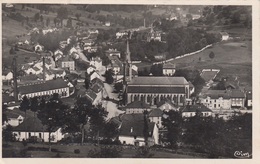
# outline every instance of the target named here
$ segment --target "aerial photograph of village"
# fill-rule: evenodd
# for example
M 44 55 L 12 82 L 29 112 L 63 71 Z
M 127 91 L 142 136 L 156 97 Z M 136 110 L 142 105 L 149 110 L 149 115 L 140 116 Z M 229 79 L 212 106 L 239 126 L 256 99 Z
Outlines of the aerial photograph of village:
M 2 143 L 2 158 L 130 158 L 227 159 L 252 159 L 252 29 L 252 6 L 218 5 L 170 5 L 68 4 L 2 3 Z

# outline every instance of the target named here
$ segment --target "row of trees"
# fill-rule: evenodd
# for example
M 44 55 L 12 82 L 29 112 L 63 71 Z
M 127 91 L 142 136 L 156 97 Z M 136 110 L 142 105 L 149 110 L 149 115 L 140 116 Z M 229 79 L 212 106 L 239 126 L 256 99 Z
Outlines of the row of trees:
M 183 120 L 179 112 L 170 111 L 165 113 L 169 116 L 167 118 L 163 118 L 163 124 L 167 129 L 167 133 L 164 141 L 168 142 L 171 148 L 178 148 L 178 143 L 188 145 L 197 152 L 209 154 L 209 157 L 216 158 L 220 156 L 234 158 L 234 152 L 239 150 L 243 150 L 243 152 L 252 152 L 252 114 L 241 114 L 235 115 L 229 120 L 225 121 L 221 118 L 203 117 L 198 113 L 194 116 Z

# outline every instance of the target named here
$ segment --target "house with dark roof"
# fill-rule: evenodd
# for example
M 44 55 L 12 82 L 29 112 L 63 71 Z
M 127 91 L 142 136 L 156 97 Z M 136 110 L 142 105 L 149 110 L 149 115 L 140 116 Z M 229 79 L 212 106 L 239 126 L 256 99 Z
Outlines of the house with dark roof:
M 126 111 L 126 114 L 137 113 L 143 113 L 145 111 L 150 111 L 151 109 L 150 105 L 146 103 L 143 101 L 134 101 L 130 103 L 123 107 L 121 107 L 121 109 Z
M 150 121 L 150 122 L 154 122 L 158 127 L 159 128 L 163 127 L 162 126 L 162 117 L 164 113 L 161 109 L 157 108 L 154 108 L 156 109 L 152 109 L 148 114 L 148 117 Z
M 2 80 L 5 81 L 9 81 L 13 79 L 13 74 L 11 70 L 5 69 L 3 70 L 2 71 Z
M 42 96 L 49 95 L 49 96 L 55 93 L 59 94 L 62 97 L 68 97 L 69 95 L 69 87 L 67 82 L 62 79 L 54 79 L 56 80 L 43 81 L 37 82 L 35 83 L 22 85 L 18 86 L 18 98 L 21 100 L 25 95 L 29 98 L 31 98 L 37 96 Z
M 171 63 L 167 62 L 169 63 L 164 63 L 163 66 L 162 70 L 163 68 L 163 75 L 170 76 L 174 75 L 174 74 L 176 70 L 176 68 L 175 64 Z
M 241 107 L 245 107 L 246 96 L 245 93 L 239 90 L 231 90 L 230 96 L 231 98 L 231 107 L 234 108 Z
M 69 70 L 75 70 L 75 62 L 72 58 L 72 57 L 67 55 L 67 56 L 62 57 L 59 62 L 59 65 L 62 67 L 60 68 L 65 68 Z
M 198 104 L 194 105 L 189 105 L 185 106 L 181 112 L 182 112 L 182 117 L 192 117 L 196 115 L 197 114 L 198 114 L 203 117 L 207 117 L 212 116 L 213 113 L 212 110 L 211 110 L 205 106 L 201 104 Z
M 6 106 L 6 104 L 14 103 L 15 101 L 14 97 L 9 95 L 9 94 L 2 93 L 2 104 L 3 102 Z
M 121 122 L 121 123 L 119 131 L 119 140 L 120 140 L 122 144 L 126 144 L 139 146 L 143 146 L 145 145 L 144 132 L 143 132 L 145 127 L 144 126 L 144 118 L 143 114 L 125 114 L 120 118 Z M 148 141 L 148 145 L 151 146 L 159 143 L 159 133 L 158 126 L 153 122 L 148 122 L 148 135 L 149 133 Z
M 166 76 L 162 77 L 150 76 L 144 76 L 142 77 L 136 77 L 131 80 L 128 84 L 127 89 L 127 102 L 130 103 L 136 100 L 140 100 L 152 105 L 156 105 L 161 101 L 165 99 L 168 99 L 173 102 L 180 106 L 185 105 L 185 101 L 187 97 L 188 99 L 190 95 L 189 88 L 189 84 L 185 78 L 183 77 L 172 77 Z
M 165 99 L 161 101 L 157 104 L 157 108 L 158 108 L 163 111 L 169 111 L 170 110 L 179 111 L 179 107 L 174 104 L 173 102 L 168 99 Z
M 36 117 L 30 117 L 25 120 L 20 124 L 18 126 L 14 127 L 12 132 L 15 136 L 16 140 L 21 141 L 24 139 L 29 139 L 30 137 L 34 137 L 34 136 L 40 139 L 44 142 L 49 142 L 49 133 L 46 126 L 43 125 L 40 120 Z M 63 137 L 64 139 L 64 134 L 62 134 L 61 129 L 62 128 L 57 128 L 51 132 L 51 142 L 55 142 L 53 143 L 60 141 Z
M 90 100 L 91 101 L 93 105 L 97 105 L 98 103 L 97 98 L 97 94 L 91 89 L 87 89 L 89 90 L 86 90 L 85 94 L 86 98 Z
M 5 125 L 12 125 L 10 126 L 15 127 L 21 124 L 24 120 L 24 112 L 21 111 L 17 108 L 12 110 L 7 110 L 5 113 L 7 117 L 7 123 L 6 121 Z

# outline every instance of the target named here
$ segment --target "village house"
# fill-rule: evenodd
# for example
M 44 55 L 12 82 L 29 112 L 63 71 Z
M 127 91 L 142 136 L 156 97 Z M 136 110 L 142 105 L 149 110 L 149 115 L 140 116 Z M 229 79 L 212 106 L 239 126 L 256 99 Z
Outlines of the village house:
M 132 102 L 123 107 L 120 108 L 125 111 L 126 114 L 137 113 L 143 113 L 145 111 L 150 111 L 151 109 L 150 105 L 142 101 L 136 101 Z
M 15 136 L 16 140 L 20 141 L 28 139 L 32 137 L 37 137 L 37 141 L 49 142 L 49 133 L 46 126 L 44 126 L 38 118 L 30 117 L 22 122 L 21 124 L 13 128 L 13 133 Z M 52 131 L 50 136 L 51 142 L 55 143 L 59 141 L 64 138 L 64 134 L 62 134 L 61 129 L 62 128 L 57 128 L 53 131 Z
M 163 75 L 170 76 L 174 75 L 176 69 L 175 64 L 169 63 L 164 63 L 163 66 Z
M 54 55 L 55 61 L 58 61 L 61 57 L 62 59 L 63 54 L 64 53 L 60 50 L 58 48 L 55 52 L 54 50 Z
M 119 73 L 123 66 L 123 64 L 119 59 L 117 56 L 108 56 L 109 59 L 111 63 L 108 67 L 109 68 L 110 66 L 116 76 L 118 73 Z
M 119 59 L 121 56 L 120 52 L 116 49 L 109 49 L 105 51 L 106 56 L 117 56 Z
M 5 122 L 5 125 L 9 125 L 13 127 L 15 127 L 21 124 L 24 120 L 24 112 L 23 112 L 17 108 L 16 108 L 12 110 L 7 110 L 5 113 L 7 117 L 7 122 Z
M 201 104 L 197 104 L 195 105 L 189 105 L 185 106 L 183 110 L 182 111 L 182 117 L 193 117 L 197 114 L 198 114 L 203 117 L 207 117 L 212 116 L 213 113 L 212 110 L 211 110 L 205 106 Z
M 2 93 L 2 103 L 5 105 L 12 103 L 15 103 L 15 101 L 14 97 L 9 95 L 10 94 L 4 93 Z
M 249 108 L 252 108 L 252 91 L 248 91 L 246 95 L 246 101 L 247 105 L 245 105 Z
M 2 71 L 2 81 L 5 81 L 10 82 L 13 78 L 13 74 L 11 70 L 5 69 Z
M 69 95 L 69 87 L 67 82 L 66 82 L 62 79 L 56 79 L 54 80 L 44 81 L 31 84 L 29 84 L 18 86 L 18 91 L 19 89 L 18 97 L 20 101 L 24 96 L 28 96 L 26 97 L 31 98 L 37 96 L 49 96 L 55 93 L 59 94 L 62 97 L 68 97 Z
M 75 61 L 71 58 L 73 57 L 71 57 L 67 55 L 67 56 L 61 58 L 59 62 L 61 64 L 59 64 L 61 68 L 64 68 L 70 70 L 70 71 L 75 70 Z
M 92 65 L 90 65 L 87 69 L 87 74 L 89 74 L 97 69 L 96 68 L 96 67 Z
M 230 90 L 232 91 L 226 90 L 208 90 L 208 92 L 203 95 L 201 99 L 201 103 L 205 105 L 207 107 L 212 110 L 218 110 L 222 109 L 227 110 L 233 108 L 235 108 L 244 107 L 245 103 L 245 95 L 242 91 L 236 90 Z
M 45 47 L 39 44 L 36 44 L 34 47 L 34 51 L 39 52 L 43 52 L 44 48 Z
M 112 24 L 108 21 L 106 21 L 105 24 L 105 26 L 110 27 L 111 25 Z
M 162 124 L 162 117 L 164 113 L 161 109 L 157 108 L 154 108 L 156 109 L 152 109 L 148 114 L 148 117 L 150 121 L 150 122 L 154 122 L 158 127 L 159 129 L 163 127 Z
M 161 42 L 161 32 L 159 31 L 154 31 L 153 27 L 151 27 L 151 30 L 148 34 L 147 38 L 147 42 L 153 41 L 152 40 Z
M 161 101 L 157 104 L 157 108 L 163 111 L 171 111 L 169 110 L 179 111 L 179 108 L 181 107 L 177 107 L 173 102 L 168 99 L 165 99 Z
M 144 132 L 143 133 L 144 127 L 144 115 L 142 114 L 125 114 L 121 116 L 120 120 L 121 122 L 119 132 L 119 138 L 118 138 L 122 144 L 126 144 L 138 146 L 143 146 L 145 145 Z M 150 146 L 155 145 L 159 143 L 159 130 L 157 125 L 153 122 L 148 122 L 148 135 L 149 133 L 148 140 L 148 145 Z
M 96 58 L 93 57 L 90 62 L 90 65 L 96 66 L 94 67 L 98 70 L 100 70 L 100 69 L 102 66 L 102 59 L 101 61 L 100 57 L 94 57 Z
M 89 76 L 91 81 L 96 78 L 100 78 L 101 76 L 95 71 L 94 71 L 90 73 Z
M 126 31 L 120 31 L 122 32 L 117 32 L 116 35 L 117 40 L 118 39 L 128 35 L 128 32 Z
M 222 41 L 225 41 L 229 39 L 229 34 L 226 32 L 220 32 L 222 39 Z

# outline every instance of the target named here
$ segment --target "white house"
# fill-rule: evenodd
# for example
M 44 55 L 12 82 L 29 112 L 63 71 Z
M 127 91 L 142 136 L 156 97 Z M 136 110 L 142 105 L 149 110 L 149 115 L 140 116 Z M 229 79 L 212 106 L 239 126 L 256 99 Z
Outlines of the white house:
M 24 42 L 25 44 L 29 45 L 30 42 L 26 39 Z
M 144 118 L 143 114 L 124 114 L 121 118 L 122 122 L 120 126 L 119 139 L 122 144 L 126 144 L 138 146 L 143 146 L 145 145 L 144 132 L 143 134 L 144 126 Z M 153 122 L 149 122 L 148 125 L 148 134 L 149 132 L 148 141 L 148 145 L 151 146 L 159 143 L 159 130 L 157 125 Z
M 176 106 L 176 104 L 175 106 L 173 102 L 168 99 L 164 99 L 166 100 L 161 101 L 157 104 L 157 108 L 161 109 L 163 111 L 168 111 L 172 110 L 175 111 L 179 111 L 179 107 Z
M 117 40 L 118 39 L 124 37 L 122 36 L 127 36 L 128 34 L 128 32 L 124 31 L 120 31 L 122 32 L 117 32 L 116 35 Z
M 94 71 L 89 74 L 90 78 L 90 80 L 92 80 L 96 78 L 100 78 L 101 76 L 95 71 Z
M 61 57 L 62 59 L 63 53 L 61 50 L 58 49 L 55 51 L 54 52 L 55 61 L 59 60 Z
M 2 80 L 5 81 L 9 81 L 13 79 L 13 74 L 11 70 L 3 70 L 2 73 Z
M 229 39 L 229 34 L 226 32 L 220 32 L 220 33 L 222 37 L 222 41 L 225 41 Z
M 105 54 L 108 56 L 117 56 L 119 59 L 121 56 L 120 52 L 116 49 L 107 49 L 109 50 L 105 51 Z
M 106 21 L 105 24 L 105 26 L 109 27 L 110 25 L 111 27 L 111 23 L 108 21 Z
M 24 120 L 24 114 L 22 114 L 22 113 L 17 107 L 16 109 L 11 110 L 7 110 L 6 112 L 7 120 L 8 121 L 4 124 L 8 125 L 12 125 L 10 126 L 15 127 L 21 124 Z
M 211 115 L 213 114 L 212 110 L 211 110 L 205 106 L 200 104 L 196 105 L 189 105 L 185 106 L 183 110 L 182 111 L 182 117 L 193 117 L 197 114 L 200 114 L 200 116 L 205 117 L 213 116 Z
M 89 74 L 97 69 L 96 68 L 96 67 L 92 65 L 90 65 L 87 69 L 87 73 Z
M 150 121 L 151 122 L 155 122 L 153 123 L 157 124 L 158 128 L 162 128 L 162 121 L 163 111 L 161 109 L 157 108 L 156 108 L 154 109 L 153 109 L 149 112 L 148 117 Z
M 94 57 L 96 58 L 92 58 L 90 62 L 90 66 L 91 65 L 95 66 L 98 71 L 102 66 L 102 59 L 101 61 L 100 57 Z
M 37 44 L 34 46 L 34 50 L 40 52 L 42 52 L 44 50 L 44 46 L 40 45 L 41 44 Z
M 29 139 L 29 138 L 34 136 L 38 139 L 44 142 L 49 142 L 49 133 L 46 126 L 44 126 L 38 118 L 30 117 L 22 122 L 21 124 L 16 127 L 13 128 L 13 133 L 18 141 L 22 141 L 24 138 L 24 140 Z M 64 138 L 64 134 L 62 134 L 61 129 L 62 128 L 57 128 L 53 131 L 52 131 L 50 136 L 51 142 L 55 143 L 59 141 Z
M 171 76 L 174 75 L 175 71 L 176 71 L 176 67 L 175 64 L 169 63 L 164 63 L 163 66 L 163 75 Z

